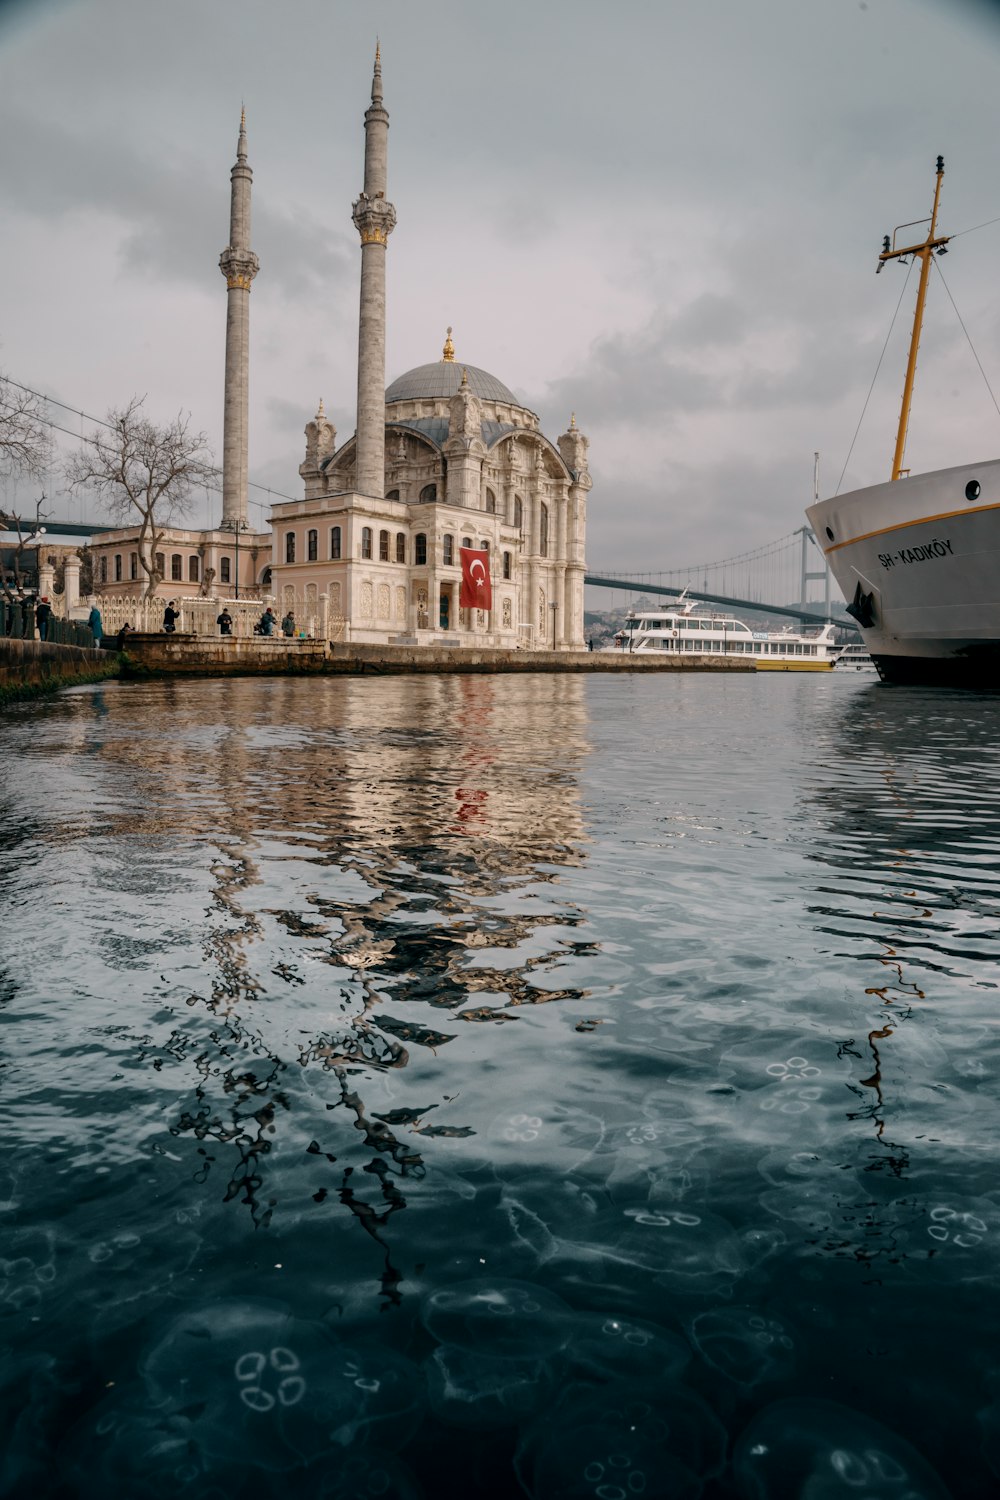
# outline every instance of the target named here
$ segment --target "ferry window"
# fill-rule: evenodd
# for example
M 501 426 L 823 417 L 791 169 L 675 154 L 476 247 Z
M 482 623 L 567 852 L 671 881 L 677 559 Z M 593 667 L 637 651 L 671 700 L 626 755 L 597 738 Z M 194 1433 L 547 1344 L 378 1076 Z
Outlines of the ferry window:
M 418 533 L 414 539 L 414 563 L 419 566 L 426 565 L 427 561 L 427 541 L 426 534 Z
M 965 495 L 967 500 L 972 501 L 978 499 L 981 493 L 981 484 L 976 480 L 970 480 L 965 487 Z
M 442 539 L 443 547 L 443 563 L 446 567 L 454 564 L 454 537 L 450 534 L 445 534 Z
M 285 540 L 285 557 L 286 563 L 290 564 L 295 562 L 295 550 L 296 540 L 295 533 L 287 533 Z
M 405 564 L 406 558 L 406 534 L 399 531 L 396 535 L 396 562 Z
M 182 558 L 180 554 L 173 554 L 171 557 L 171 581 L 182 581 L 183 576 L 182 567 Z
M 307 561 L 316 561 L 318 557 L 318 531 L 315 529 L 309 529 L 307 533 Z
M 331 528 L 330 539 L 330 554 L 331 560 L 339 560 L 341 557 L 341 540 L 342 536 L 341 527 L 336 526 Z
M 369 527 L 363 527 L 361 535 L 361 555 L 362 559 L 372 559 L 373 553 L 373 530 Z
M 227 584 L 231 582 L 231 563 L 229 557 L 224 557 L 220 559 L 220 582 Z
M 390 535 L 388 530 L 380 530 L 379 549 L 379 555 L 380 561 L 390 561 Z
M 199 582 L 199 559 L 197 555 L 193 555 L 189 557 L 188 572 L 189 581 L 195 583 Z

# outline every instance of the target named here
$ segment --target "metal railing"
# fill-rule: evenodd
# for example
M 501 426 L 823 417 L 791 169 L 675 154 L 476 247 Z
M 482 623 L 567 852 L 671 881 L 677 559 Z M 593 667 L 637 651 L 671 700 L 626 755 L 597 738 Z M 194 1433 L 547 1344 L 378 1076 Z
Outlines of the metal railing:
M 27 640 L 37 640 L 42 638 L 36 626 L 35 604 L 31 601 L 19 600 L 12 601 L 0 598 L 0 637 Z M 53 613 L 48 618 L 44 638 L 47 642 L 93 648 L 95 644 L 94 636 L 88 625 L 82 622 L 63 619 Z

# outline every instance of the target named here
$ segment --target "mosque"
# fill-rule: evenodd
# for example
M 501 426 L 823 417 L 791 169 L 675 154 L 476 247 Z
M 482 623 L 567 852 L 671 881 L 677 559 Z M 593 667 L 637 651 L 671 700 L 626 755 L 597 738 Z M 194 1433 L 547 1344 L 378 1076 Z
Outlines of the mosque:
M 218 599 L 270 593 L 280 614 L 294 608 L 298 621 L 324 619 L 331 636 L 363 643 L 583 650 L 583 591 L 589 442 L 574 421 L 555 442 L 541 432 L 538 418 L 494 375 L 457 359 L 450 327 L 439 360 L 409 370 L 385 386 L 385 260 L 397 212 L 387 197 L 388 114 L 384 104 L 380 52 L 376 50 L 370 105 L 365 114 L 364 187 L 352 209 L 361 244 L 361 271 L 356 432 L 341 444 L 322 406 L 305 428 L 302 498 L 272 504 L 271 532 L 252 532 L 248 518 L 249 297 L 260 263 L 251 248 L 251 187 L 245 117 L 241 117 L 236 163 L 232 169 L 230 242 L 219 261 L 227 286 L 222 525 L 205 531 L 165 530 L 158 561 L 157 596 L 183 598 L 185 585 Z M 100 594 L 140 596 L 135 528 L 103 533 L 93 543 L 95 587 Z

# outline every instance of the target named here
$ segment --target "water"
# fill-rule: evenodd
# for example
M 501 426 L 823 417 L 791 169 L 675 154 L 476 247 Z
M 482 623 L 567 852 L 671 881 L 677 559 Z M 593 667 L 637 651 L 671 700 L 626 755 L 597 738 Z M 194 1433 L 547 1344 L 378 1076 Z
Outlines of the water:
M 7 710 L 0 732 L 0 1126 L 0 1495 L 42 1497 L 553 1497 L 987 1497 L 1000 1480 L 997 912 L 1000 905 L 1000 699 L 786 673 L 769 677 L 526 677 L 110 684 Z

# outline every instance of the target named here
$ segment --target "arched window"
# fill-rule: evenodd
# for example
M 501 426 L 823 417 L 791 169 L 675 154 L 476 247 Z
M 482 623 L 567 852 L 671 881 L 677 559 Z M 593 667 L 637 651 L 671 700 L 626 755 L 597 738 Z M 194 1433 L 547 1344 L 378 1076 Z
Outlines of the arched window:
M 200 558 L 196 555 L 190 555 L 188 562 L 188 577 L 189 581 L 195 583 L 199 582 L 200 574 Z
M 155 570 L 161 579 L 165 577 L 165 555 L 159 552 L 155 554 Z
M 266 592 L 270 590 L 272 582 L 272 569 L 268 565 L 263 571 L 260 580 L 260 588 Z
M 311 562 L 317 560 L 318 556 L 318 531 L 314 528 L 307 531 L 307 560 Z
M 396 533 L 395 554 L 397 563 L 405 564 L 406 560 L 406 534 L 402 532 Z
M 390 490 L 386 494 L 385 499 L 398 502 L 400 499 L 400 492 L 398 488 Z
M 116 582 L 122 580 L 122 558 L 121 554 L 115 554 L 114 559 L 114 577 Z
M 489 539 L 482 539 L 480 542 L 480 550 L 487 551 L 488 553 L 490 546 Z
M 363 559 L 372 559 L 373 555 L 373 532 L 371 527 L 363 527 L 361 537 L 361 555 Z
M 231 581 L 231 559 L 227 556 L 220 559 L 220 582 L 228 585 Z
M 138 577 L 138 554 L 132 551 L 129 558 L 129 572 L 130 580 L 135 581 Z
M 521 497 L 515 495 L 513 506 L 513 525 L 519 529 L 523 529 L 523 503 Z
M 435 502 L 437 498 L 437 485 L 433 483 L 425 486 L 421 489 L 419 497 L 420 502 L 425 503 Z
M 445 566 L 450 566 L 454 564 L 454 538 L 452 534 L 445 534 L 442 539 L 443 547 L 443 554 L 442 561 Z
M 503 579 L 510 580 L 512 576 L 512 554 L 508 551 L 503 551 Z
M 496 513 L 496 493 L 487 487 L 485 499 L 485 511 L 492 514 Z
M 472 538 L 467 536 L 462 538 L 462 548 L 472 548 L 473 545 Z
M 183 560 L 180 554 L 172 554 L 171 559 L 171 581 L 182 581 L 183 577 Z
M 414 561 L 417 566 L 426 565 L 427 561 L 427 541 L 426 534 L 422 533 L 417 533 L 414 539 Z
M 390 534 L 388 530 L 380 530 L 379 537 L 379 560 L 388 562 L 390 559 Z
M 108 560 L 106 556 L 100 558 L 99 574 L 101 583 L 106 585 L 108 578 Z
M 286 564 L 293 564 L 296 559 L 296 536 L 294 532 L 288 532 L 285 538 L 285 558 Z
M 340 526 L 331 527 L 330 538 L 330 556 L 331 560 L 339 560 L 341 557 L 341 540 L 342 534 Z
M 541 503 L 539 510 L 539 553 L 543 556 L 548 556 L 548 528 L 549 516 L 547 504 Z

